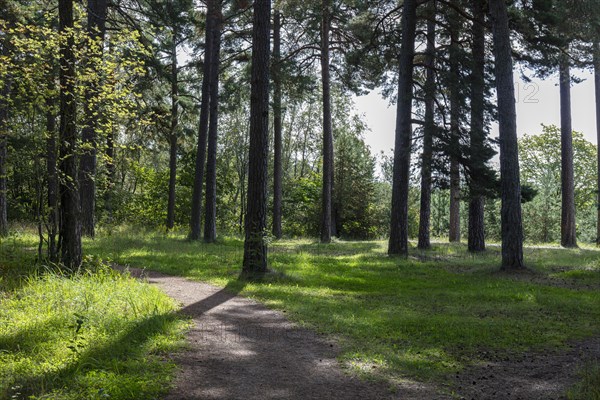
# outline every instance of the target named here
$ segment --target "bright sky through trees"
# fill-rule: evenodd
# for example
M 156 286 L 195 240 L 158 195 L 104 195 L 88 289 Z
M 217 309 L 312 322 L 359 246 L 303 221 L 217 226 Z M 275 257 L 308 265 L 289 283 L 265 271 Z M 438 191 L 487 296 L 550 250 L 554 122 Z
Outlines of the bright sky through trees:
M 517 69 L 515 73 L 516 90 L 519 90 L 520 96 L 517 102 L 517 123 L 518 133 L 520 137 L 526 134 L 537 134 L 541 132 L 541 124 L 560 126 L 558 76 L 553 76 L 545 80 L 532 79 L 532 84 L 537 86 L 538 90 L 536 94 L 520 77 Z M 367 123 L 371 131 L 365 135 L 365 140 L 375 155 L 382 151 L 389 153 L 394 143 L 395 115 L 395 107 L 389 107 L 388 101 L 382 98 L 377 90 L 365 96 L 355 97 L 357 112 L 365 114 Z M 586 139 L 592 143 L 596 143 L 596 125 L 594 107 L 595 107 L 593 74 L 588 71 L 573 70 L 573 74 L 579 78 L 586 79 L 581 83 L 572 86 L 572 99 L 573 129 L 583 133 Z M 497 138 L 498 132 L 497 123 L 493 123 L 492 128 L 492 136 Z M 526 101 L 529 97 L 531 101 Z

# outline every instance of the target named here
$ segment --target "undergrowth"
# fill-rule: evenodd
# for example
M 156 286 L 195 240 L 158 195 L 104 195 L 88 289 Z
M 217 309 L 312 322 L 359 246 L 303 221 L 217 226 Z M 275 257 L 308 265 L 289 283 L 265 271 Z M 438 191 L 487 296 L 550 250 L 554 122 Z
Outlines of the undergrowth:
M 183 335 L 188 323 L 175 314 L 176 303 L 154 287 L 115 272 L 96 260 L 88 258 L 84 268 L 74 274 L 66 275 L 55 268 L 36 265 L 28 246 L 30 238 L 24 237 L 0 243 L 0 372 L 0 399 L 157 399 L 168 389 L 176 367 L 166 356 L 184 346 Z

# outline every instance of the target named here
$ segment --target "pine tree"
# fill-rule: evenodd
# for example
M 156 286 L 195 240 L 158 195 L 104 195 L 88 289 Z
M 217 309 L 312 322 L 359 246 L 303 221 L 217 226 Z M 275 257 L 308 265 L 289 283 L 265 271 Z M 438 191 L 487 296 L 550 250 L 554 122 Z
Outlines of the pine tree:
M 523 47 L 521 58 L 534 68 L 539 76 L 545 77 L 557 71 L 559 76 L 561 128 L 561 150 L 562 162 L 561 166 L 562 194 L 561 227 L 561 246 L 566 247 L 577 247 L 575 215 L 572 134 L 571 111 L 571 87 L 572 81 L 570 71 L 573 58 L 572 53 L 572 44 L 582 28 L 582 23 L 585 19 L 580 18 L 579 2 L 568 0 L 564 1 L 550 0 L 539 0 L 533 4 L 524 6 L 521 18 L 518 25 L 524 39 L 521 43 Z
M 213 65 L 211 58 L 214 54 L 213 47 L 215 43 L 213 40 L 213 31 L 217 28 L 214 13 L 215 1 L 210 0 L 208 4 L 205 29 L 205 42 L 203 66 L 203 76 L 201 92 L 200 115 L 196 153 L 194 181 L 191 208 L 190 235 L 190 239 L 195 240 L 199 240 L 201 236 L 201 207 L 207 144 L 208 139 L 210 102 L 211 75 L 211 69 Z
M 211 36 L 212 40 L 210 62 L 211 62 L 210 71 L 209 96 L 210 100 L 209 111 L 209 123 L 207 157 L 206 176 L 205 221 L 204 230 L 204 241 L 207 243 L 213 243 L 216 239 L 216 213 L 217 195 L 216 191 L 217 169 L 217 147 L 218 125 L 219 116 L 218 112 L 219 102 L 219 87 L 221 36 L 222 13 L 220 0 L 215 0 L 211 8 L 213 22 L 211 24 L 212 29 Z
M 245 220 L 245 231 L 244 254 L 242 273 L 245 277 L 258 278 L 267 272 L 267 246 L 265 238 L 267 203 L 268 152 L 269 130 L 269 89 L 271 0 L 255 0 L 253 7 L 253 26 L 252 49 L 251 84 L 250 133 L 247 210 Z
M 80 206 L 77 164 L 77 157 L 76 102 L 74 97 L 75 91 L 75 63 L 73 30 L 73 0 L 59 0 L 59 32 L 67 38 L 61 42 L 60 51 L 60 132 L 59 157 L 60 183 L 59 187 L 60 197 L 60 228 L 61 262 L 66 269 L 73 271 L 81 266 L 82 256 Z
M 6 163 L 8 152 L 8 127 L 9 105 L 9 101 L 11 90 L 11 78 L 8 73 L 0 78 L 0 82 L 2 86 L 0 89 L 0 237 L 8 236 L 8 225 L 7 208 L 8 204 L 7 193 L 7 168 Z M 6 57 L 10 57 L 8 35 L 5 35 L 1 44 L 2 50 L 2 56 Z
M 484 208 L 484 199 L 483 192 L 486 185 L 485 163 L 487 159 L 484 141 L 486 136 L 485 127 L 485 3 L 481 0 L 472 0 L 473 19 L 472 28 L 472 58 L 471 85 L 471 118 L 470 141 L 470 183 L 468 237 L 468 249 L 472 252 L 485 251 Z
M 333 133 L 331 111 L 330 78 L 330 27 L 332 15 L 331 14 L 331 0 L 323 0 L 322 5 L 321 44 L 321 66 L 322 88 L 323 116 L 323 178 L 322 195 L 321 226 L 321 243 L 330 243 L 332 234 L 332 201 L 333 179 Z
M 272 71 L 273 95 L 273 120 L 274 142 L 273 190 L 273 204 L 272 227 L 272 234 L 279 240 L 282 236 L 282 217 L 281 213 L 282 207 L 282 177 L 283 173 L 282 168 L 282 107 L 281 50 L 281 12 L 277 6 L 274 11 L 273 26 L 273 52 Z
M 399 62 L 398 91 L 397 111 L 393 175 L 390 234 L 388 249 L 388 255 L 408 255 L 408 199 L 410 168 L 410 160 L 412 133 L 412 123 L 413 75 L 414 65 L 413 60 L 415 47 L 417 2 L 413 0 L 406 0 L 403 5 L 402 18 L 402 37 Z
M 437 2 L 432 0 L 429 6 L 429 10 L 427 24 L 427 45 L 425 61 L 426 73 L 426 79 L 424 88 L 425 106 L 425 117 L 423 135 L 423 144 L 421 174 L 421 189 L 419 223 L 418 248 L 424 250 L 431 248 L 430 237 L 431 201 L 433 140 L 436 129 L 434 112 L 435 102 L 436 81 L 435 77 L 436 27 Z
M 87 21 L 88 41 L 88 74 L 93 75 L 89 81 L 85 90 L 85 100 L 84 104 L 85 124 L 82 130 L 82 153 L 80 159 L 79 173 L 82 226 L 82 235 L 94 237 L 95 231 L 96 163 L 97 142 L 99 122 L 99 109 L 93 98 L 97 97 L 98 89 L 99 64 L 103 51 L 103 45 L 106 28 L 107 0 L 88 0 L 87 5 L 88 17 Z
M 513 78 L 512 52 L 507 7 L 505 0 L 489 0 L 489 7 L 493 30 L 496 84 L 498 103 L 498 113 L 500 136 L 501 201 L 502 264 L 501 268 L 505 270 L 518 270 L 524 268 L 523 257 L 523 235 L 521 209 L 521 192 L 519 170 L 516 117 L 515 92 Z
M 594 66 L 595 88 L 596 109 L 597 139 L 597 143 L 600 143 L 600 42 L 594 42 Z M 598 164 L 598 177 L 597 190 L 598 194 L 597 201 L 597 237 L 596 241 L 597 245 L 600 245 L 600 146 L 598 146 L 597 154 Z
M 449 76 L 448 83 L 449 87 L 450 125 L 450 133 L 448 150 L 450 161 L 449 179 L 450 181 L 450 199 L 449 242 L 460 242 L 461 238 L 460 225 L 460 210 L 461 192 L 460 183 L 461 183 L 459 159 L 460 159 L 461 115 L 463 108 L 463 103 L 460 88 L 462 78 L 460 58 L 460 39 L 462 28 L 462 23 L 461 18 L 455 10 L 451 9 L 448 13 L 449 22 L 448 27 L 450 39 L 449 50 Z

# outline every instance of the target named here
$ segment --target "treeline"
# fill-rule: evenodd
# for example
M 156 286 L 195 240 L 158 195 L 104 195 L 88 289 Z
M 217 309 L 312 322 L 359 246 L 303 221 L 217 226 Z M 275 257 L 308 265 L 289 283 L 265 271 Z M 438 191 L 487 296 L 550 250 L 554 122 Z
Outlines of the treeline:
M 389 236 L 389 254 L 408 254 L 408 236 L 417 237 L 419 249 L 429 249 L 432 235 L 448 235 L 451 242 L 466 238 L 471 252 L 485 251 L 485 237 L 503 240 L 503 268 L 523 268 L 522 245 L 524 235 L 534 241 L 560 240 L 565 247 L 577 246 L 577 226 L 586 241 L 600 236 L 591 234 L 591 188 L 578 188 L 570 115 L 571 68 L 594 68 L 600 77 L 600 13 L 591 1 L 527 1 L 515 3 L 501 0 L 397 1 L 236 1 L 88 0 L 82 7 L 69 0 L 57 2 L 2 1 L 0 84 L 0 236 L 8 233 L 8 219 L 37 221 L 40 235 L 40 255 L 75 269 L 81 262 L 81 235 L 94 236 L 97 226 L 132 222 L 188 230 L 190 239 L 214 242 L 218 233 L 245 233 L 246 242 L 245 270 L 266 270 L 265 251 L 269 236 L 319 236 L 323 244 L 335 237 L 358 239 Z M 542 78 L 559 74 L 561 101 L 560 139 L 555 138 L 558 131 L 547 128 L 539 143 L 528 137 L 518 149 L 513 65 L 517 61 Z M 394 155 L 376 158 L 365 143 L 366 126 L 353 111 L 352 95 L 379 88 L 398 107 Z M 537 176 L 522 149 L 560 144 L 560 161 Z M 489 127 L 496 119 L 500 127 L 500 139 L 489 138 Z M 560 207 L 560 238 L 556 234 L 558 203 Z M 491 161 L 499 149 L 500 171 Z M 561 170 L 559 185 L 551 171 Z

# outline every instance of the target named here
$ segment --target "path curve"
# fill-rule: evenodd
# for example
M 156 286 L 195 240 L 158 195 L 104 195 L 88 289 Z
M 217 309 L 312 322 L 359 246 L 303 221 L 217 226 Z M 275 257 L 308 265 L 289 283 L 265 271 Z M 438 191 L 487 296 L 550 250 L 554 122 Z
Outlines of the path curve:
M 335 358 L 339 350 L 335 343 L 309 330 L 302 328 L 288 320 L 283 313 L 269 309 L 260 303 L 208 284 L 153 272 L 130 268 L 131 276 L 145 278 L 150 283 L 155 284 L 167 294 L 182 304 L 181 312 L 193 318 L 193 327 L 188 334 L 189 348 L 173 357 L 180 369 L 175 382 L 175 387 L 165 399 L 170 400 L 223 399 L 265 400 L 270 399 L 395 399 L 410 400 L 439 398 L 431 388 L 417 383 L 403 385 L 392 390 L 383 383 L 365 381 L 344 372 Z

